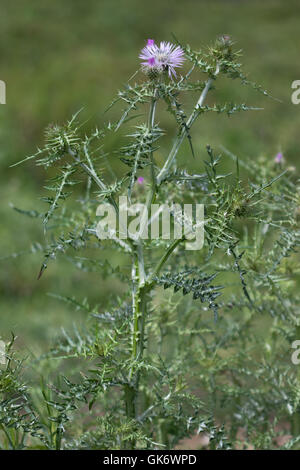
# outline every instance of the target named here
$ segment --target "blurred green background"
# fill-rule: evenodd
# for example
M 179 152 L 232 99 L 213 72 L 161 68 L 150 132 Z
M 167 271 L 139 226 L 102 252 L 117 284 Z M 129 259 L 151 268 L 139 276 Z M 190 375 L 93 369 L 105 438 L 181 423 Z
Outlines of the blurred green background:
M 83 118 L 89 118 L 90 127 L 103 123 L 103 111 L 139 66 L 138 54 L 147 39 L 172 40 L 171 32 L 196 49 L 211 43 L 221 34 L 230 34 L 244 52 L 243 63 L 249 77 L 259 83 L 280 101 L 268 99 L 232 81 L 224 82 L 216 92 L 221 101 L 232 100 L 263 107 L 263 111 L 243 113 L 232 117 L 208 115 L 193 128 L 194 146 L 202 157 L 206 142 L 215 147 L 223 145 L 245 159 L 254 159 L 263 154 L 272 159 L 278 151 L 282 151 L 288 164 L 297 166 L 299 147 L 300 107 L 291 103 L 291 82 L 300 78 L 299 63 L 299 49 L 300 3 L 296 0 L 222 0 L 217 1 L 189 0 L 94 0 L 34 1 L 16 0 L 12 2 L 1 0 L 0 33 L 0 79 L 7 83 L 7 105 L 0 105 L 0 156 L 1 220 L 0 276 L 1 316 L 0 338 L 8 339 L 11 331 L 17 333 L 19 346 L 36 353 L 48 348 L 61 327 L 84 321 L 82 314 L 72 312 L 67 306 L 48 296 L 49 291 L 82 299 L 86 296 L 101 304 L 106 296 L 113 295 L 116 288 L 115 283 L 104 282 L 87 273 L 80 273 L 66 261 L 53 262 L 41 280 L 36 280 L 42 259 L 41 253 L 10 258 L 9 254 L 27 251 L 32 242 L 43 240 L 43 232 L 41 220 L 25 218 L 9 207 L 11 203 L 23 209 L 47 210 L 41 199 L 46 176 L 44 170 L 29 163 L 15 168 L 8 168 L 11 164 L 36 151 L 37 145 L 42 145 L 44 127 L 51 122 L 63 122 L 83 106 Z M 170 125 L 162 109 L 160 125 L 166 129 Z M 118 143 L 118 136 L 109 142 L 107 151 L 111 153 Z M 112 167 L 117 162 L 112 155 Z M 198 161 L 190 164 L 201 166 Z

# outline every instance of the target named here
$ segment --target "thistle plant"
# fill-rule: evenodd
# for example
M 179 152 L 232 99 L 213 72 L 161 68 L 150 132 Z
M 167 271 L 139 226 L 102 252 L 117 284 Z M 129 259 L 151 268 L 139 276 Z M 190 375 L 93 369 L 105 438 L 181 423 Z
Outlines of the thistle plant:
M 42 379 L 42 386 L 23 384 L 19 376 L 20 368 L 10 345 L 6 370 L 1 372 L 1 393 L 0 418 L 3 448 L 96 449 L 165 449 L 184 448 L 188 438 L 199 435 L 197 446 L 213 449 L 295 447 L 300 438 L 300 374 L 291 361 L 291 344 L 299 332 L 299 296 L 294 287 L 299 273 L 296 250 L 300 243 L 299 220 L 300 187 L 294 169 L 287 166 L 283 156 L 251 158 L 233 155 L 228 149 L 198 148 L 193 141 L 207 112 L 224 113 L 235 119 L 235 114 L 244 111 L 258 112 L 258 108 L 243 103 L 223 102 L 214 104 L 214 89 L 221 88 L 224 79 L 235 80 L 236 86 L 246 85 L 258 92 L 262 100 L 268 99 L 268 93 L 259 85 L 249 80 L 240 63 L 241 51 L 237 51 L 230 37 L 222 35 L 211 47 L 197 51 L 176 41 L 156 43 L 150 38 L 140 54 L 141 66 L 135 82 L 119 92 L 112 105 L 122 104 L 124 108 L 119 120 L 106 122 L 84 134 L 79 112 L 65 125 L 51 125 L 45 131 L 45 146 L 24 161 L 34 160 L 52 174 L 46 187 L 49 193 L 44 199 L 49 206 L 45 214 L 18 208 L 22 214 L 42 219 L 45 235 L 42 264 L 38 276 L 42 281 L 56 258 L 66 257 L 78 270 L 94 273 L 96 297 L 101 279 L 118 280 L 118 295 L 109 294 L 96 305 L 85 298 L 67 297 L 60 293 L 52 294 L 72 310 L 82 310 L 86 325 L 61 334 L 51 350 L 32 362 L 39 371 L 51 371 L 51 379 Z M 200 250 L 187 250 L 187 231 L 173 239 L 149 235 L 153 206 L 160 207 L 182 202 L 204 204 L 204 243 Z M 120 196 L 141 207 L 138 230 L 133 234 L 120 222 L 110 237 L 99 239 L 97 208 L 105 203 L 120 221 Z M 161 128 L 159 113 L 164 106 L 175 124 L 167 131 Z M 121 145 L 108 155 L 105 149 L 106 139 L 119 134 Z M 170 210 L 171 225 L 183 228 L 186 221 Z M 191 217 L 190 234 L 196 232 L 198 222 Z M 188 161 L 203 169 L 194 174 Z M 188 103 L 187 94 L 195 103 L 188 112 Z

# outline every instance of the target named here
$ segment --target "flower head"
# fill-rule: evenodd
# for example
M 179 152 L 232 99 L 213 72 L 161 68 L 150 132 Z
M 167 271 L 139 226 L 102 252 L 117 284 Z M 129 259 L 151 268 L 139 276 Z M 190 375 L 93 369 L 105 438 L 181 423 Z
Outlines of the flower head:
M 137 178 L 137 180 L 138 184 L 143 185 L 144 183 L 144 177 L 141 176 Z
M 275 159 L 275 163 L 279 163 L 282 162 L 283 158 L 283 155 L 280 151 L 278 154 L 277 152 L 277 156 L 276 154 L 274 161 Z
M 177 46 L 168 42 L 160 42 L 160 46 L 156 45 L 154 39 L 148 39 L 147 44 L 142 50 L 139 56 L 142 61 L 143 69 L 147 72 L 161 73 L 167 71 L 170 77 L 176 76 L 175 68 L 182 66 L 184 59 L 184 52 L 180 46 Z

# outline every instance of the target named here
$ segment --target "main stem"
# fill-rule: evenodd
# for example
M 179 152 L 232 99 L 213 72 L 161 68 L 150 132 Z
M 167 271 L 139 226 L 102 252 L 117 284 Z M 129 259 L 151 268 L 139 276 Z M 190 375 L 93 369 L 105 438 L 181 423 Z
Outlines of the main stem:
M 150 152 L 149 156 L 150 160 L 150 164 L 151 186 L 151 190 L 149 191 L 146 203 L 147 209 L 149 214 L 149 212 L 152 203 L 154 203 L 157 188 L 157 184 L 155 172 L 155 164 L 153 156 L 153 152 Z M 157 97 L 157 90 L 155 90 L 151 102 L 150 106 L 148 122 L 148 127 L 150 133 L 154 125 L 155 113 L 156 109 Z
M 142 360 L 145 346 L 145 323 L 146 313 L 147 295 L 149 291 L 149 286 L 146 281 L 146 277 L 144 265 L 144 253 L 142 240 L 138 239 L 133 248 L 132 277 L 133 290 L 132 293 L 132 313 L 133 317 L 132 334 L 132 341 L 131 366 L 128 383 L 124 386 L 126 413 L 128 418 L 133 419 L 137 418 L 136 402 L 138 397 L 139 391 L 140 374 L 137 368 L 138 362 Z M 155 199 L 157 186 L 156 182 L 155 167 L 152 151 L 149 155 L 150 163 L 150 167 L 151 187 L 148 193 L 146 203 L 148 210 Z M 157 99 L 155 90 L 154 92 L 149 111 L 148 124 L 149 133 L 154 125 L 155 114 Z M 128 446 L 133 449 L 136 443 L 132 440 Z M 148 224 L 148 220 L 145 222 Z
M 165 254 L 158 263 L 154 270 L 150 279 L 146 278 L 144 266 L 144 257 L 142 240 L 140 238 L 132 248 L 133 257 L 132 270 L 132 313 L 133 317 L 132 332 L 132 344 L 131 367 L 129 373 L 128 382 L 124 387 L 126 414 L 129 419 L 137 419 L 137 411 L 136 404 L 139 392 L 140 373 L 137 367 L 138 363 L 143 358 L 145 334 L 145 325 L 147 298 L 148 293 L 153 286 L 153 277 L 158 274 L 164 264 L 180 242 L 185 238 L 174 240 Z M 147 196 L 146 203 L 148 214 L 155 199 L 158 187 L 174 162 L 179 148 L 187 134 L 187 130 L 191 127 L 197 117 L 213 81 L 213 78 L 209 78 L 192 113 L 187 122 L 187 126 L 182 131 L 176 140 L 164 165 L 157 176 L 155 173 L 155 165 L 152 152 L 149 154 L 151 178 L 151 187 Z M 150 133 L 154 125 L 155 114 L 157 99 L 157 95 L 155 90 L 151 101 L 148 120 L 148 128 Z M 128 445 L 131 449 L 135 449 L 135 442 L 133 439 Z M 215 76 L 219 73 L 219 69 L 217 65 Z

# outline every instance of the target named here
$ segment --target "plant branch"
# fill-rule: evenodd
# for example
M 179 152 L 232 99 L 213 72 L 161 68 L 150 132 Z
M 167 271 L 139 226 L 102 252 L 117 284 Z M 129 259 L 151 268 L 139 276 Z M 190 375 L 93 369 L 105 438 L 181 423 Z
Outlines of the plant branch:
M 183 141 L 191 127 L 195 121 L 199 114 L 199 110 L 203 105 L 205 99 L 210 89 L 214 79 L 218 75 L 219 71 L 219 65 L 217 65 L 215 72 L 214 77 L 210 77 L 207 81 L 205 86 L 187 122 L 185 127 L 183 127 L 179 135 L 175 141 L 167 159 L 163 167 L 160 171 L 157 177 L 157 184 L 160 185 L 163 179 L 173 164 L 179 149 Z

